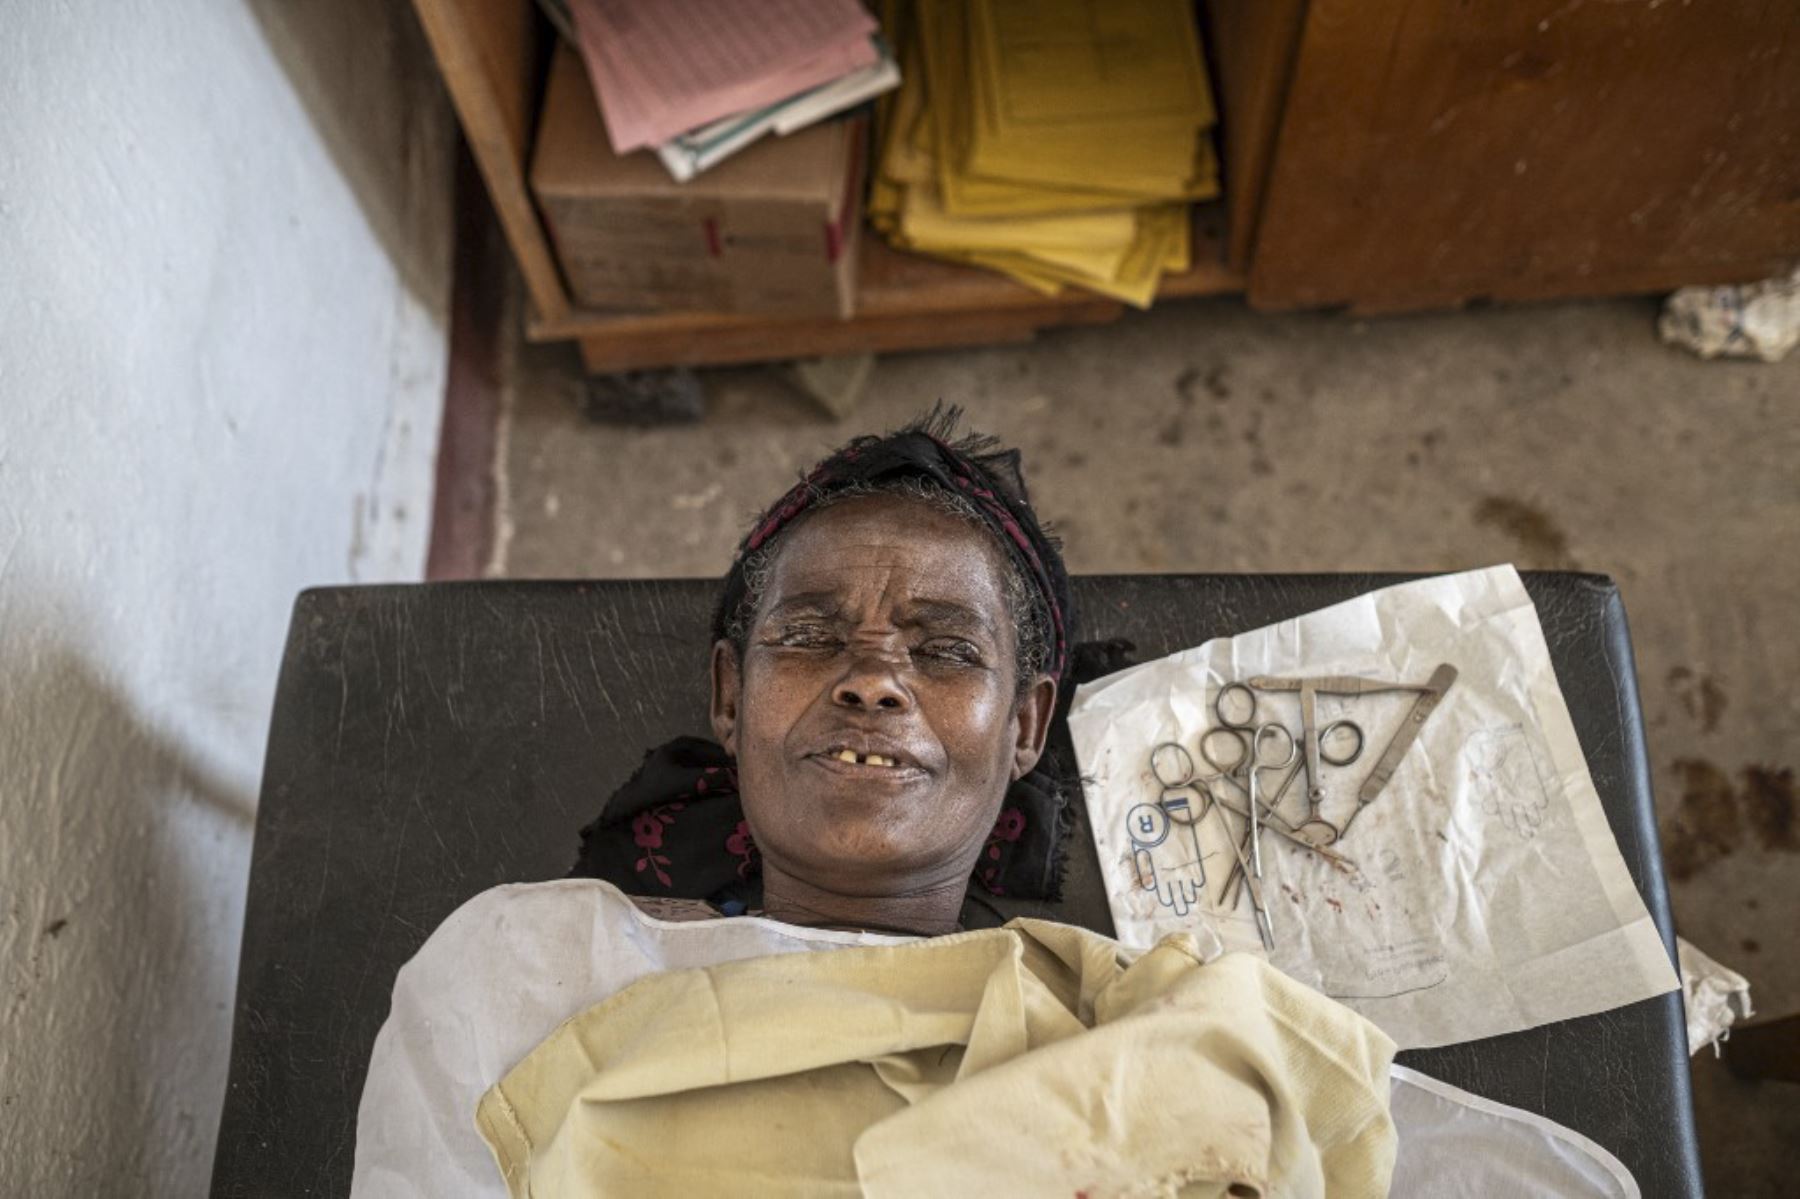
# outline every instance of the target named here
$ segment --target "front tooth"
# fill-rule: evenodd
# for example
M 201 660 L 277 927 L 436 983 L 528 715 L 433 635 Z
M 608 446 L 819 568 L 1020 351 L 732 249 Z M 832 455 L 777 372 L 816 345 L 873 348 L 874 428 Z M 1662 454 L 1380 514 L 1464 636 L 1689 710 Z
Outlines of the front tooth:
M 869 754 L 867 760 L 869 764 L 885 767 L 891 766 L 895 764 L 892 760 L 877 754 Z
M 854 751 L 848 749 L 844 749 L 839 751 L 836 756 L 838 760 L 848 763 L 855 764 L 858 760 L 857 756 Z

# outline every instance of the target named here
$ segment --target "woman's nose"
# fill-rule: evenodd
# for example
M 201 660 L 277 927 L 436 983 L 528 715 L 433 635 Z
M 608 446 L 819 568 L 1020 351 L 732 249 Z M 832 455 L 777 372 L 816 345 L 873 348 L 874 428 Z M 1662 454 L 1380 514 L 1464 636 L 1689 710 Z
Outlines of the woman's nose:
M 840 705 L 851 708 L 890 711 L 905 711 L 912 707 L 912 697 L 897 676 L 893 663 L 872 655 L 859 658 L 833 688 L 833 700 Z

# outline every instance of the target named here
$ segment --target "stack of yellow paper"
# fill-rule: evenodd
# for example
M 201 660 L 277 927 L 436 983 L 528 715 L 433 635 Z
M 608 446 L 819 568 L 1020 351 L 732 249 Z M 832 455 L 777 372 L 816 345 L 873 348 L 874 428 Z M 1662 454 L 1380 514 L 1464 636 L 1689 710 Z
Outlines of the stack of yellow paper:
M 1217 163 L 1207 134 L 1215 119 L 1190 0 L 888 0 L 884 23 L 901 45 L 903 86 L 883 106 L 879 173 L 870 187 L 869 217 L 892 243 L 902 248 L 993 268 L 1049 295 L 1070 283 L 1147 307 L 1164 272 L 1189 266 L 1188 202 L 1217 196 Z

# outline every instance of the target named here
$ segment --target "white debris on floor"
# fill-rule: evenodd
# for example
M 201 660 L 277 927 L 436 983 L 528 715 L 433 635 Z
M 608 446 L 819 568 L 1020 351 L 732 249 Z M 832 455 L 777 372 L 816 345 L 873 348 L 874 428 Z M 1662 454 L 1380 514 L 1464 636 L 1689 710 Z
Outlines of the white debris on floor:
M 1778 362 L 1800 342 L 1800 266 L 1789 276 L 1747 285 L 1681 288 L 1668 298 L 1659 322 L 1659 334 L 1665 342 L 1686 348 L 1707 359 L 1722 356 L 1760 359 L 1765 362 Z

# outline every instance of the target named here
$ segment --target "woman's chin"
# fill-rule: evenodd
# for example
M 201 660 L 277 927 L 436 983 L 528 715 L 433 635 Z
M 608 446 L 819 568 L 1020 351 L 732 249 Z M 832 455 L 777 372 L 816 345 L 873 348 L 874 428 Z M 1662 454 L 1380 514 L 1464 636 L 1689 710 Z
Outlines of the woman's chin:
M 946 856 L 957 856 L 962 845 L 938 845 L 938 830 L 896 827 L 889 823 L 857 820 L 820 820 L 816 838 L 804 846 L 793 846 L 794 853 L 781 855 L 794 863 L 792 873 L 802 881 L 833 893 L 866 897 L 899 895 L 913 892 L 942 873 Z

